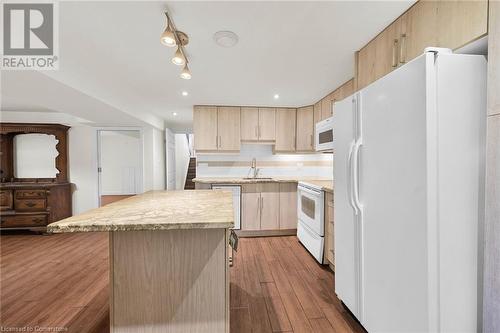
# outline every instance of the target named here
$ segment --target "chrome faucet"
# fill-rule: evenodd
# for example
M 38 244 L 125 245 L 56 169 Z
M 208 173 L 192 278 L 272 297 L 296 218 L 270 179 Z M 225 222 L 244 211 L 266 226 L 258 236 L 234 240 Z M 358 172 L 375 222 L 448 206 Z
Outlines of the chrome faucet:
M 253 171 L 253 178 L 257 178 L 258 176 L 259 170 L 256 166 L 256 158 L 253 158 L 251 164 L 250 172 L 251 171 Z

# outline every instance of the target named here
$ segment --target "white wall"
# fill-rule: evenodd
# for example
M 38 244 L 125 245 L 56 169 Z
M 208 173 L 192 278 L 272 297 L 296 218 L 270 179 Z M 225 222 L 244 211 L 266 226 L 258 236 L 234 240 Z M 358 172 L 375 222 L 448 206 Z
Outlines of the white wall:
M 69 180 L 73 184 L 73 215 L 79 214 L 93 208 L 98 207 L 98 184 L 97 161 L 97 134 L 96 129 L 88 126 L 75 125 L 70 128 L 68 135 L 69 157 Z
M 152 127 L 148 127 L 143 130 L 144 172 L 144 191 L 155 190 L 165 190 L 165 138 L 164 131 Z
M 259 176 L 290 177 L 314 177 L 320 179 L 333 179 L 333 154 L 273 154 L 272 145 L 248 144 L 242 144 L 241 149 L 239 154 L 197 154 L 197 177 L 222 177 L 226 176 L 243 177 L 249 176 L 249 173 L 252 159 L 256 158 L 258 168 L 260 169 Z
M 189 145 L 188 140 L 186 134 L 175 134 L 175 150 L 176 172 L 176 189 L 179 190 L 185 189 L 184 188 L 190 157 Z

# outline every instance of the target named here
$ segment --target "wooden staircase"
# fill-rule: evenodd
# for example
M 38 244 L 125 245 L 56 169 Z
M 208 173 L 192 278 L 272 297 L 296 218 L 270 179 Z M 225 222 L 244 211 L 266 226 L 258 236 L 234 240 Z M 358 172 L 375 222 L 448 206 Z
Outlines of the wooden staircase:
M 191 156 L 189 163 L 186 180 L 184 188 L 186 190 L 194 190 L 195 188 L 195 184 L 192 180 L 196 177 L 196 158 L 192 157 Z

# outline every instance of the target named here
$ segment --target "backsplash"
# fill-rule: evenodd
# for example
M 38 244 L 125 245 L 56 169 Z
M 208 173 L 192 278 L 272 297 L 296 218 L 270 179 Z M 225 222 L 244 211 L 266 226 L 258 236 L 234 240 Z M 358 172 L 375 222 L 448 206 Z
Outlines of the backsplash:
M 197 155 L 197 177 L 246 177 L 250 175 L 251 162 L 253 158 L 256 158 L 259 176 L 270 176 L 317 177 L 323 179 L 333 179 L 333 154 L 273 154 L 272 145 L 248 144 L 242 144 L 241 149 L 239 154 L 201 154 Z

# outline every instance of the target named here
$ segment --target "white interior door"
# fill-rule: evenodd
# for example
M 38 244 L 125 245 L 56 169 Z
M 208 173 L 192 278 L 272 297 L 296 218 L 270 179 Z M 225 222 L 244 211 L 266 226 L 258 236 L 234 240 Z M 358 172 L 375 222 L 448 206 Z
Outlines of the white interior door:
M 363 144 L 360 152 L 359 187 L 359 196 L 363 207 L 362 274 L 362 300 L 363 326 L 370 332 L 428 332 L 428 310 L 427 215 L 426 200 L 427 144 L 426 127 L 429 121 L 426 117 L 426 103 L 429 97 L 426 90 L 426 57 L 420 57 L 380 79 L 362 91 L 362 132 Z M 339 218 L 334 221 L 339 224 Z
M 143 188 L 143 165 L 142 144 L 143 146 L 142 134 L 140 130 L 98 130 L 98 159 L 99 181 L 99 196 L 100 200 L 105 196 L 133 195 L 142 192 Z
M 357 266 L 359 262 L 357 245 L 358 239 L 354 209 L 352 205 L 351 187 L 352 177 L 350 165 L 350 159 L 355 139 L 355 111 L 352 98 L 347 98 L 335 104 L 334 125 L 334 182 L 335 186 L 334 197 L 334 211 L 335 265 L 335 290 L 338 296 L 344 303 L 359 319 L 358 282 Z

